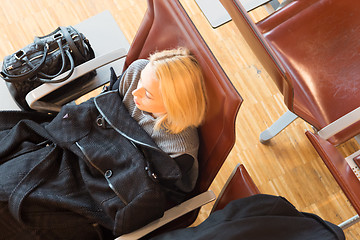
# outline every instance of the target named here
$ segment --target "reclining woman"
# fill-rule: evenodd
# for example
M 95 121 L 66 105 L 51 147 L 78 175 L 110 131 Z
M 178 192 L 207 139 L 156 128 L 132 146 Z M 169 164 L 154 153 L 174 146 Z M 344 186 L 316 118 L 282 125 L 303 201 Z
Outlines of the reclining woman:
M 162 216 L 168 201 L 181 201 L 184 195 L 193 189 L 197 178 L 197 154 L 199 143 L 196 129 L 203 120 L 206 108 L 206 96 L 201 70 L 196 60 L 187 49 L 181 48 L 154 53 L 148 60 L 143 59 L 133 62 L 111 89 L 79 105 L 68 104 L 54 117 L 40 113 L 14 112 L 0 112 L 0 232 L 5 239 L 100 239 L 109 232 L 115 236 L 134 230 Z

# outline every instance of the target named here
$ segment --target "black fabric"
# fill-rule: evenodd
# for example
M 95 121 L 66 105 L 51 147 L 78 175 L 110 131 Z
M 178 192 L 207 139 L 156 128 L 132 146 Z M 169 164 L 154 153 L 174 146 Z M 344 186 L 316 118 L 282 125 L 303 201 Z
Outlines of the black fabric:
M 177 163 L 159 148 L 146 133 L 128 113 L 117 91 L 109 91 L 78 105 L 69 104 L 63 107 L 54 119 L 42 114 L 36 115 L 31 113 L 28 118 L 23 114 L 0 112 L 0 120 L 12 116 L 5 121 L 0 121 L 0 160 L 0 201 L 5 202 L 9 201 L 9 208 L 14 218 L 27 225 L 23 212 L 26 208 L 31 209 L 31 203 L 37 203 L 43 206 L 51 206 L 78 214 L 111 230 L 116 235 L 123 234 L 138 228 L 162 216 L 166 206 L 167 199 L 166 192 L 161 186 L 161 182 L 174 183 L 180 179 L 182 175 Z M 147 169 L 148 163 L 152 165 L 152 169 Z M 159 178 L 154 179 L 152 172 Z
M 75 213 L 55 208 L 33 204 L 23 212 L 24 218 L 29 224 L 25 225 L 18 222 L 11 214 L 6 203 L 4 202 L 0 202 L 0 233 L 1 231 L 0 239 L 5 240 L 71 240 L 69 239 L 78 240 L 112 240 L 116 239 L 105 229 L 95 222 L 80 215 L 75 214 Z
M 110 77 L 109 90 L 115 90 L 119 88 L 119 86 L 121 77 L 121 75 L 118 79 L 115 71 L 112 66 L 111 68 L 110 66 Z
M 190 185 L 188 175 L 187 173 L 190 171 L 193 165 L 195 160 L 194 159 L 191 155 L 187 154 L 183 154 L 179 156 L 174 158 L 174 159 L 182 173 L 182 177 L 178 180 L 182 185 L 186 184 Z M 170 207 L 176 204 L 180 204 L 182 202 L 186 200 L 187 194 L 187 193 L 181 190 L 177 187 L 176 186 L 176 182 L 175 184 L 171 181 L 169 182 L 163 179 L 162 184 L 166 192 L 168 193 L 169 199 L 171 202 Z
M 103 92 L 111 91 L 114 90 L 118 90 L 119 88 L 120 83 L 122 76 L 126 71 L 121 74 L 120 77 L 117 77 L 117 75 L 113 67 L 110 67 L 110 71 L 109 84 L 104 86 L 103 88 Z
M 345 239 L 343 231 L 337 226 L 329 222 L 323 220 L 319 217 L 313 214 L 300 212 L 289 202 L 285 198 L 276 196 L 261 194 L 249 197 L 232 201 L 223 209 L 213 213 L 202 223 L 198 226 L 169 232 L 150 239 L 153 240 L 175 240 L 179 239 L 204 240 L 212 239 L 231 240 L 291 240 L 341 240 Z

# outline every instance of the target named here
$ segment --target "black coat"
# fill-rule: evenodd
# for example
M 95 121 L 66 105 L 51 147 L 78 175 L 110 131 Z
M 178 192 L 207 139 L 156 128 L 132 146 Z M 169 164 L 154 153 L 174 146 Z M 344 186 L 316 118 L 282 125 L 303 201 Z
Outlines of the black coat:
M 258 194 L 251 197 L 235 200 L 229 203 L 224 209 L 216 211 L 209 216 L 205 221 L 198 226 L 169 232 L 150 239 L 153 240 L 181 240 L 185 239 L 200 240 L 218 239 L 225 240 L 322 240 L 345 240 L 344 232 L 338 226 L 323 220 L 316 215 L 297 211 L 295 207 L 283 197 L 262 194 Z
M 181 172 L 175 161 L 157 147 L 155 143 L 128 113 L 117 91 L 109 91 L 79 105 L 65 105 L 52 121 L 49 116 L 36 113 L 6 112 L 0 112 L 0 191 L 0 201 L 9 201 L 9 208 L 14 217 L 21 221 L 22 208 L 30 207 L 34 202 L 57 207 L 75 212 L 92 219 L 112 230 L 115 235 L 126 233 L 162 216 L 165 209 L 167 198 L 164 188 L 159 181 L 169 187 L 181 178 Z

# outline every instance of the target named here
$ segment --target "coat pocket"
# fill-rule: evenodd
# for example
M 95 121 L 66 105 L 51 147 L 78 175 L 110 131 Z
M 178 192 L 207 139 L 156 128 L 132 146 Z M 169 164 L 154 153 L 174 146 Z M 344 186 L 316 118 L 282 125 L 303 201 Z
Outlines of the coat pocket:
M 128 233 L 138 229 L 160 218 L 164 215 L 165 208 L 164 207 L 166 204 L 165 196 L 162 190 L 157 187 L 146 191 L 141 193 L 126 206 L 122 209 L 118 210 L 116 214 L 114 227 L 113 231 L 116 236 Z
M 147 224 L 163 215 L 166 204 L 166 196 L 159 183 L 154 180 L 152 174 L 149 174 L 149 168 L 145 159 L 141 152 L 132 144 L 126 138 L 121 141 L 110 134 L 106 134 L 110 136 L 108 141 L 102 140 L 103 147 L 93 148 L 95 139 L 89 135 L 75 143 L 83 154 L 89 168 L 86 175 L 83 176 L 88 190 L 92 196 L 108 216 L 114 220 L 113 233 L 119 235 L 132 231 Z

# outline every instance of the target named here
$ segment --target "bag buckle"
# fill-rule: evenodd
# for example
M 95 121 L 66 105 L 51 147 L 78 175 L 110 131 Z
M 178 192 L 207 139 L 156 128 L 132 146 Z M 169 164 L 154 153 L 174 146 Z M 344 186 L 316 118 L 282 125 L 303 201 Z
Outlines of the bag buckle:
M 61 39 L 63 36 L 62 32 L 59 32 L 53 35 L 53 39 L 56 40 Z
M 25 52 L 25 51 L 21 49 L 22 50 L 20 50 L 15 53 L 15 57 L 18 61 L 19 60 L 24 57 L 26 53 Z

